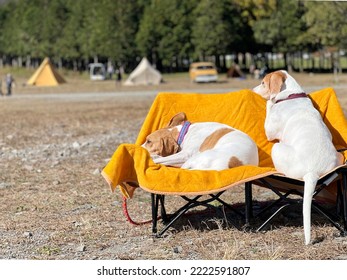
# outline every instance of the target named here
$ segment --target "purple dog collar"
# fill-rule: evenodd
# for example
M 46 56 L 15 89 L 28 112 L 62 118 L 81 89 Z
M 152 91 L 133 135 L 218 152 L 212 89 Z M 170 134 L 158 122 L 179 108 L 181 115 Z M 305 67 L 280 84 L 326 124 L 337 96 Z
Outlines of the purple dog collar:
M 177 144 L 180 146 L 183 141 L 185 136 L 188 131 L 189 128 L 191 124 L 189 121 L 185 121 L 180 132 L 177 140 Z
M 277 99 L 276 104 L 283 101 L 294 99 L 299 98 L 303 98 L 307 97 L 307 94 L 305 93 L 297 93 L 295 94 L 290 94 L 287 98 L 278 100 Z

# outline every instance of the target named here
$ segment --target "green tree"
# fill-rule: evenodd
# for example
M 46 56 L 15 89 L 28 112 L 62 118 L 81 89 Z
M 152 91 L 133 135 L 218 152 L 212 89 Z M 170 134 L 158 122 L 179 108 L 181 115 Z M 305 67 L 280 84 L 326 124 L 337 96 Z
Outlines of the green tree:
M 306 42 L 313 42 L 317 50 L 323 46 L 336 46 L 340 48 L 347 48 L 347 2 L 324 2 L 314 3 L 308 2 L 304 4 L 307 9 L 307 11 L 304 18 L 308 27 L 307 31 L 301 36 L 305 38 Z
M 246 33 L 244 37 L 249 40 L 250 38 L 251 42 L 246 42 L 252 47 L 248 50 L 253 53 L 256 53 L 267 50 L 271 50 L 272 46 L 272 43 L 266 44 L 263 39 L 255 40 L 254 35 L 254 30 L 261 20 L 265 19 L 269 19 L 276 10 L 277 4 L 277 0 L 238 0 L 237 2 L 240 8 L 240 13 L 241 17 L 246 24 L 251 30 Z
M 307 42 L 311 47 L 311 51 L 320 51 L 319 68 L 324 68 L 325 61 L 327 61 L 336 74 L 338 71 L 342 71 L 339 61 L 339 50 L 347 48 L 347 20 L 346 16 L 347 10 L 347 2 L 320 2 L 318 3 L 305 3 L 307 11 L 304 17 L 308 27 L 306 32 L 302 34 L 301 38 Z M 331 53 L 330 60 L 325 60 L 323 52 L 327 52 L 327 51 Z M 317 60 L 312 59 L 314 64 Z M 324 11 L 324 16 L 322 16 L 322 11 Z
M 12 2 L 11 4 L 1 6 L 0 9 L 0 50 L 0 54 L 2 54 L 6 53 L 6 36 L 4 36 L 4 32 L 7 30 L 4 27 L 6 23 L 9 19 L 11 15 L 11 6 L 14 6 Z
M 88 8 L 85 4 L 80 1 L 70 0 L 66 0 L 66 4 L 65 11 L 66 12 L 65 23 L 60 35 L 57 39 L 55 46 L 56 52 L 58 54 L 65 59 L 73 62 L 74 69 L 77 69 L 77 61 L 82 57 L 81 48 L 83 44 L 81 38 L 81 34 L 84 27 L 84 22 L 86 14 L 86 9 Z
M 97 1 L 89 0 L 85 0 L 83 4 L 87 8 L 80 11 L 84 14 L 79 36 L 78 37 L 81 43 L 80 48 L 81 55 L 86 59 L 93 58 L 96 63 L 101 55 L 103 57 L 103 45 L 106 39 L 106 32 L 105 19 L 103 15 L 103 6 L 106 2 L 105 0 Z
M 123 64 L 128 60 L 132 60 L 136 57 L 138 53 L 135 41 L 136 34 L 138 29 L 139 21 L 139 16 L 141 13 L 141 7 L 136 0 L 118 0 L 116 5 L 114 7 L 109 16 L 110 20 L 108 23 L 112 32 L 109 32 L 110 40 L 107 40 L 107 44 L 105 44 L 105 54 L 110 58 L 118 63 Z
M 96 59 L 99 57 L 105 58 L 120 62 L 124 62 L 128 59 L 132 58 L 136 53 L 135 36 L 137 30 L 138 24 L 137 16 L 138 8 L 136 0 L 119 0 L 115 1 L 111 0 L 105 0 L 97 1 L 88 0 L 82 4 L 88 7 L 84 10 L 85 15 L 82 19 L 81 25 L 82 25 L 79 39 L 81 43 L 80 48 L 81 53 L 86 57 L 92 57 Z
M 36 40 L 33 36 L 33 30 L 29 30 L 29 26 L 34 24 L 30 23 L 35 20 L 31 18 L 37 18 L 37 9 L 30 7 L 29 2 L 23 0 L 18 2 L 10 2 L 4 5 L 7 14 L 7 18 L 2 27 L 2 32 L 1 36 L 4 44 L 3 46 L 6 54 L 12 56 L 17 55 L 19 56 L 30 55 L 32 47 L 32 45 L 36 46 Z
M 61 58 L 65 55 L 60 49 L 56 47 L 58 41 L 62 36 L 62 35 L 67 18 L 66 0 L 40 0 L 39 7 L 41 19 L 41 25 L 38 29 L 40 33 L 36 35 L 40 43 L 39 47 L 41 54 L 38 56 L 45 56 Z
M 306 31 L 306 24 L 303 16 L 305 15 L 306 9 L 301 2 L 294 0 L 282 1 L 276 0 L 274 5 L 269 6 L 269 13 L 262 16 L 253 24 L 254 37 L 259 46 L 263 46 L 259 51 L 284 52 L 285 68 L 291 69 L 293 59 L 291 54 L 299 50 L 300 52 L 308 48 L 305 41 L 301 35 Z
M 150 4 L 145 7 L 144 14 L 140 22 L 139 30 L 136 36 L 137 45 L 141 55 L 148 56 L 150 60 L 154 62 L 160 70 L 162 65 L 168 67 L 175 61 L 182 58 L 190 56 L 192 51 L 191 28 L 194 19 L 190 16 L 195 6 L 196 1 L 172 0 L 152 0 Z
M 191 36 L 191 27 L 194 21 L 193 17 L 188 16 L 186 15 L 190 15 L 195 7 L 195 1 L 189 1 L 179 0 L 177 1 L 168 1 L 167 5 L 168 11 L 166 22 L 161 31 L 162 35 L 159 43 L 158 48 L 159 55 L 163 62 L 163 66 L 169 66 L 173 63 L 179 63 L 180 59 L 187 58 L 192 54 L 193 48 Z
M 276 5 L 272 7 L 271 13 L 262 17 L 257 20 L 256 24 L 253 25 L 254 35 L 257 42 L 264 45 L 270 46 L 272 51 L 285 52 L 296 51 L 298 47 L 302 47 L 302 42 L 300 39 L 300 35 L 305 29 L 305 24 L 303 17 L 305 10 L 303 6 L 298 1 L 294 0 L 283 1 L 277 0 Z
M 202 60 L 209 56 L 213 55 L 217 56 L 234 52 L 242 49 L 246 51 L 248 47 L 247 44 L 242 44 L 242 40 L 246 38 L 242 34 L 246 28 L 240 16 L 239 6 L 232 1 L 228 0 L 215 1 L 211 0 L 203 0 L 200 1 L 193 14 L 195 21 L 192 28 L 192 40 L 195 50 L 195 56 Z
M 61 33 L 65 20 L 65 8 L 63 0 L 54 0 L 50 1 L 46 0 L 21 0 L 17 2 L 9 2 L 7 8 L 8 10 L 13 9 L 8 16 L 3 28 L 3 33 L 2 37 L 5 43 L 5 47 L 8 54 L 20 56 L 29 56 L 36 57 L 53 56 L 57 54 L 55 47 L 57 40 L 61 35 Z

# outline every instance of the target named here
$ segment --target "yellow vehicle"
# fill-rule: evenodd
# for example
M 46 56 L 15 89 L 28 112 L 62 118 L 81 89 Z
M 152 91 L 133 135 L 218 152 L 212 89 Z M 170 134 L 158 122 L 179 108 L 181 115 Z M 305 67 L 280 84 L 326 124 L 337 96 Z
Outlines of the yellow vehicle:
M 218 79 L 218 73 L 216 68 L 214 64 L 210 62 L 199 62 L 195 63 L 192 63 L 190 66 L 189 73 L 191 81 L 196 82 L 216 82 Z

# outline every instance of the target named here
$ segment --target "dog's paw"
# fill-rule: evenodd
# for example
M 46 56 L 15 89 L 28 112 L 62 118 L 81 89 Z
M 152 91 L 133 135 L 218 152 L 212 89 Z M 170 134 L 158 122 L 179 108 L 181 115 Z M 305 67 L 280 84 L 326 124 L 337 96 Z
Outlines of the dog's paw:
M 154 162 L 154 163 L 158 164 L 162 162 L 163 157 L 160 156 L 155 154 L 152 154 L 150 155 L 151 157 Z

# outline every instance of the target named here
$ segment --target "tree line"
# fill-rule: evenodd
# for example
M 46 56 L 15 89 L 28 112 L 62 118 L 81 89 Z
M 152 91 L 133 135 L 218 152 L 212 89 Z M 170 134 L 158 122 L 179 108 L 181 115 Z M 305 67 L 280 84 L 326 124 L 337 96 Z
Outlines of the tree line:
M 223 68 L 226 55 L 241 53 L 255 54 L 269 52 L 280 52 L 284 54 L 286 67 L 291 64 L 290 55 L 296 52 L 315 52 L 327 49 L 337 52 L 347 48 L 347 3 L 338 1 L 270 0 L 97 0 L 9 0 L 0 5 L 0 64 L 11 64 L 14 59 L 19 66 L 29 66 L 47 56 L 61 66 L 76 70 L 85 68 L 91 62 L 111 62 L 129 69 L 133 68 L 144 55 L 161 71 L 174 71 L 185 69 L 190 62 L 213 58 L 217 65 Z

